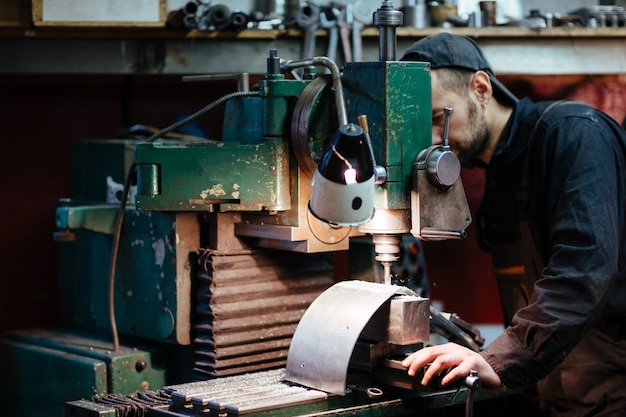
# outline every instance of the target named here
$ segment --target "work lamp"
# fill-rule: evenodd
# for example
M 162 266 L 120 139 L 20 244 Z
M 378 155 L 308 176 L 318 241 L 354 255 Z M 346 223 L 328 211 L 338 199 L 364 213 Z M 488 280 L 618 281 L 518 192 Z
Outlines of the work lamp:
M 374 198 L 376 175 L 372 149 L 367 137 L 362 128 L 356 124 L 349 123 L 340 127 L 338 132 L 324 152 L 312 179 L 313 190 L 309 203 L 309 209 L 314 216 L 327 223 L 339 226 L 358 226 L 371 220 L 374 214 Z

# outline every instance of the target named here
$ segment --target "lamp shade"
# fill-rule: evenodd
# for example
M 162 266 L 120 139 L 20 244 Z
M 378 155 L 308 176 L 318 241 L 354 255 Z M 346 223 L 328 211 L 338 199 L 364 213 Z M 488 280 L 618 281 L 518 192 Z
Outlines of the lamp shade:
M 309 202 L 309 209 L 314 216 L 325 222 L 340 226 L 357 226 L 365 223 L 373 218 L 374 210 L 375 173 L 371 147 L 361 127 L 351 123 L 341 127 L 323 154 L 312 179 L 313 188 L 311 198 Z

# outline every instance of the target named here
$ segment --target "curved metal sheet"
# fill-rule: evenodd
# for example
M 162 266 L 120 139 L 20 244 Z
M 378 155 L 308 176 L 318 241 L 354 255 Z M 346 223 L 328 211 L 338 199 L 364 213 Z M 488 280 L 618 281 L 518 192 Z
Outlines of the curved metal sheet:
M 386 301 L 395 295 L 415 295 L 409 288 L 361 281 L 342 281 L 332 286 L 317 297 L 304 314 L 297 327 L 292 340 L 287 358 L 286 379 L 308 387 L 336 394 L 345 395 L 347 371 L 352 352 L 359 336 L 370 319 Z

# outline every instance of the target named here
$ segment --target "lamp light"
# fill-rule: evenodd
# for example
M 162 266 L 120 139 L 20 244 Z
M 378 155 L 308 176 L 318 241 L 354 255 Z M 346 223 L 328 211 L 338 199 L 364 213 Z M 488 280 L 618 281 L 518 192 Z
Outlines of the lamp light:
M 339 130 L 323 154 L 312 179 L 313 190 L 309 204 L 309 209 L 314 216 L 327 223 L 339 226 L 358 226 L 371 220 L 374 214 L 374 197 L 376 176 L 372 150 L 368 139 L 362 128 L 358 125 L 350 123 L 341 126 Z

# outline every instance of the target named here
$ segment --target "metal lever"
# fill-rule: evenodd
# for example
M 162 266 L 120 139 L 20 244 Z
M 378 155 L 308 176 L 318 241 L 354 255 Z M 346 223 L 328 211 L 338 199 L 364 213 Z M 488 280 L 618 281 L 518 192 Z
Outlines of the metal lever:
M 450 121 L 453 110 L 451 107 L 444 107 L 444 128 L 442 141 L 444 142 L 442 144 L 445 150 L 449 150 L 450 148 L 448 135 L 449 137 L 449 129 Z
M 421 230 L 421 234 L 423 239 L 431 240 L 448 239 L 465 239 L 467 234 L 466 234 L 465 230 L 460 230 L 442 229 L 427 227 L 423 227 Z
M 476 370 L 471 370 L 469 375 L 465 379 L 464 383 L 468 388 L 466 395 L 465 417 L 473 417 L 473 410 L 474 400 L 473 396 L 474 392 L 479 389 L 481 385 L 481 381 Z

